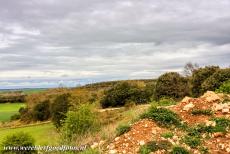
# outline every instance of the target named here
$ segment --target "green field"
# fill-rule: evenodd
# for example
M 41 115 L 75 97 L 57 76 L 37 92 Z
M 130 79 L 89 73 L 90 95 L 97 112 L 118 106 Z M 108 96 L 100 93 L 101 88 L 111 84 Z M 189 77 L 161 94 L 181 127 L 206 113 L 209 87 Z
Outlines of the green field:
M 19 132 L 20 131 L 29 133 L 35 140 L 36 145 L 56 145 L 58 141 L 58 134 L 55 129 L 55 128 L 52 123 L 47 123 L 49 124 L 43 124 L 31 126 L 29 126 L 18 128 L 4 128 L 0 129 L 0 143 L 1 143 L 3 138 L 6 136 L 15 132 Z
M 18 113 L 19 108 L 25 106 L 25 104 L 23 103 L 3 103 L 5 104 L 0 104 L 0 121 L 5 122 L 5 121 L 9 121 L 11 116 L 17 113 Z

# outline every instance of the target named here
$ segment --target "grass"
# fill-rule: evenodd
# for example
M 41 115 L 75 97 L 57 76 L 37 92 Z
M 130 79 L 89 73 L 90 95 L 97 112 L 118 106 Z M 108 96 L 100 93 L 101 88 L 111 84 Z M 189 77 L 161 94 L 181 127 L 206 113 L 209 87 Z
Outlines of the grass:
M 9 121 L 11 116 L 17 113 L 18 113 L 18 111 L 20 107 L 24 107 L 26 105 L 23 103 L 2 103 L 4 104 L 0 104 L 0 122 L 3 121 L 1 122 Z
M 205 115 L 209 116 L 213 115 L 213 111 L 210 109 L 203 110 L 201 109 L 194 109 L 193 111 L 192 109 L 192 113 L 191 111 L 192 115 Z
M 49 124 L 43 124 L 31 126 L 24 127 L 18 128 L 7 128 L 0 129 L 0 143 L 1 143 L 5 136 L 6 136 L 13 133 L 18 132 L 25 132 L 30 134 L 35 140 L 35 144 L 38 145 L 56 145 L 58 141 L 58 134 L 55 129 L 52 123 L 47 123 Z

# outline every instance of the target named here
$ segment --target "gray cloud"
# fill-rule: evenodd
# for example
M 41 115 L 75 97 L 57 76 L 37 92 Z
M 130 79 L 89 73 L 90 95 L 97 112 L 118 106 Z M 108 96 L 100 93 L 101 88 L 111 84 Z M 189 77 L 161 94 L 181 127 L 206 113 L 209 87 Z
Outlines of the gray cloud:
M 214 0 L 210 1 L 206 0 L 193 0 L 189 1 L 183 0 L 162 1 L 152 0 L 114 0 L 110 1 L 98 0 L 86 0 L 82 1 L 78 0 L 29 0 L 9 0 L 0 2 L 0 80 L 5 81 L 0 84 L 6 85 L 5 79 L 20 79 L 27 80 L 28 77 L 42 80 L 63 78 L 71 79 L 75 78 L 80 79 L 110 80 L 115 79 L 146 78 L 151 78 L 156 77 L 166 71 L 181 71 L 185 63 L 189 61 L 196 62 L 202 65 L 212 65 L 229 66 L 230 52 L 230 0 Z

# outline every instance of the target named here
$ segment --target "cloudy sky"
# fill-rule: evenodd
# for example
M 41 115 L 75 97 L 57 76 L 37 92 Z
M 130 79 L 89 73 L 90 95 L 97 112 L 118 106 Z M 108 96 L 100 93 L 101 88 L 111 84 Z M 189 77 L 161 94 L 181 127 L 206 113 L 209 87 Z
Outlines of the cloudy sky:
M 138 0 L 0 0 L 0 88 L 25 87 L 54 87 L 60 84 L 71 86 L 81 83 L 109 80 L 124 79 L 147 78 L 154 78 L 167 71 L 182 71 L 186 62 L 197 62 L 200 66 L 209 65 L 219 65 L 223 67 L 229 66 L 230 52 L 230 0 Z

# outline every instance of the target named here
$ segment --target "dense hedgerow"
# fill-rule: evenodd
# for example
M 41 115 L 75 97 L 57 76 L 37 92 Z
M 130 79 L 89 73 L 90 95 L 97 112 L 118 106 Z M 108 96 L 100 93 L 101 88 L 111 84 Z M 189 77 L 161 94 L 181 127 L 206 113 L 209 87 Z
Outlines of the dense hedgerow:
M 169 98 L 178 99 L 182 98 L 187 95 L 189 94 L 189 92 L 188 79 L 187 79 L 179 74 L 179 73 L 174 72 L 170 72 L 164 74 L 159 77 L 156 84 L 155 93 L 156 99 L 161 99 L 159 98 L 165 97 Z
M 193 73 L 191 79 L 191 87 L 192 85 L 191 91 L 193 96 L 196 97 L 200 96 L 204 92 L 202 88 L 202 86 L 203 82 L 216 72 L 216 71 L 220 69 L 218 66 L 205 66 L 207 67 L 197 69 L 193 71 Z
M 220 69 L 218 70 L 214 73 L 208 78 L 203 82 L 201 86 L 202 86 L 202 91 L 204 92 L 208 90 L 214 91 L 218 88 L 226 81 L 230 79 L 230 68 L 225 68 L 227 69 Z
M 124 106 L 126 103 L 131 102 L 140 103 L 144 103 L 148 102 L 150 98 L 150 93 L 149 95 L 148 91 L 143 88 L 141 88 L 134 84 L 131 84 L 127 82 L 122 82 L 117 84 L 110 89 L 105 92 L 105 95 L 100 102 L 100 103 L 103 108 L 110 107 Z

